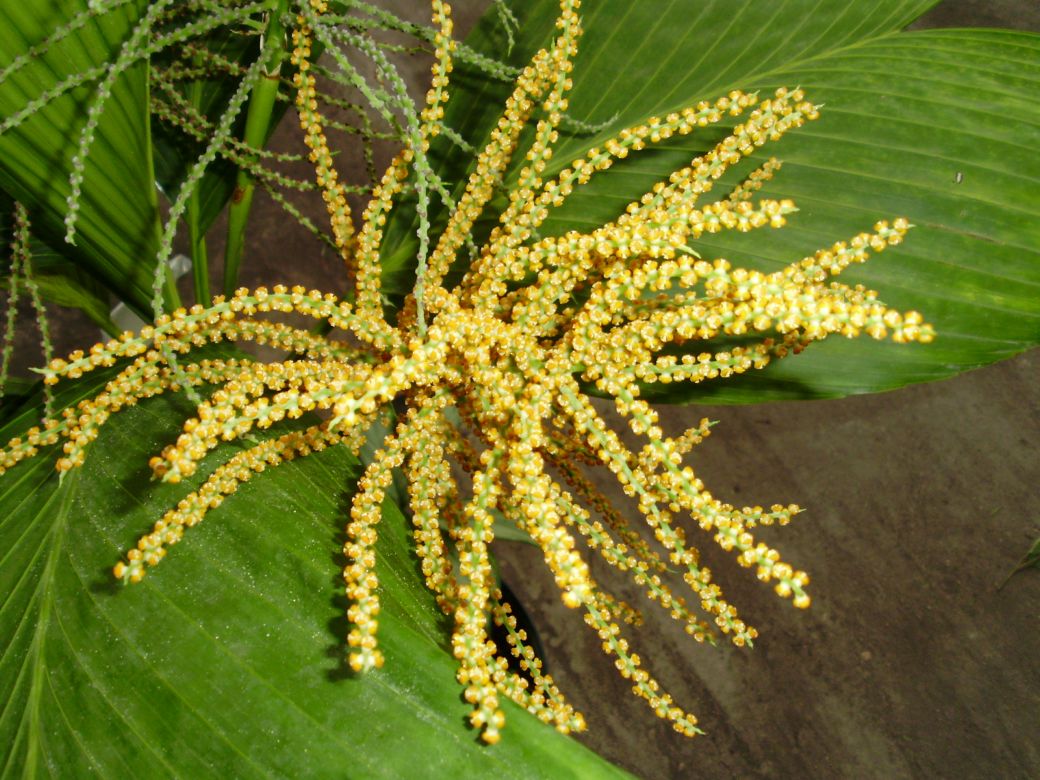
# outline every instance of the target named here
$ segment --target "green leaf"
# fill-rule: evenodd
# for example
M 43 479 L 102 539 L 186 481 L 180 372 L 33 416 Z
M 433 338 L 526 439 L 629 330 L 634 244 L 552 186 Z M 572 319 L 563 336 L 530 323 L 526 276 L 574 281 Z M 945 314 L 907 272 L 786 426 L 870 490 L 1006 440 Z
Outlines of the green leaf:
M 0 423 L 4 422 L 22 407 L 34 390 L 38 390 L 41 382 L 14 376 L 8 376 L 3 387 L 4 392 L 0 402 Z
M 159 236 L 157 197 L 152 176 L 148 131 L 146 63 L 142 61 L 125 72 L 115 84 L 102 112 L 86 167 L 75 248 L 69 248 L 76 261 L 141 312 L 149 312 L 154 264 Z M 8 119 L 73 75 L 113 60 L 145 3 L 139 0 L 89 21 L 77 32 L 36 54 L 33 49 L 87 8 L 88 2 L 34 3 L 1 0 L 3 23 L 0 27 L 0 65 L 5 67 L 21 55 L 30 54 L 28 62 L 0 83 L 0 116 Z M 54 246 L 64 242 L 69 173 L 94 92 L 95 79 L 47 103 L 17 126 L 0 135 L 0 188 L 29 207 L 36 232 Z
M 30 246 L 33 274 L 42 298 L 57 305 L 81 309 L 102 329 L 114 335 L 118 332 L 109 315 L 110 307 L 104 287 L 80 266 L 35 237 L 31 235 Z M 12 257 L 11 234 L 13 225 L 14 203 L 7 194 L 0 191 L 0 262 L 4 270 L 0 274 L 0 289 L 9 290 L 11 267 L 5 263 Z
M 784 230 L 771 231 L 768 237 L 722 235 L 701 243 L 701 252 L 771 269 L 872 226 L 874 219 L 906 216 L 915 226 L 904 244 L 842 275 L 879 292 L 889 306 L 922 311 L 938 332 L 934 344 L 901 346 L 890 342 L 832 339 L 739 384 L 720 384 L 698 397 L 739 401 L 742 393 L 775 397 L 848 395 L 944 378 L 1021 352 L 1040 341 L 1040 162 L 1035 154 L 1040 135 L 1040 36 L 998 31 L 936 31 L 890 36 L 796 67 L 784 69 L 756 83 L 766 89 L 785 83 L 800 84 L 824 106 L 821 119 L 785 138 L 780 151 L 786 167 L 764 194 L 793 198 L 802 209 Z M 715 395 L 716 389 L 734 398 Z
M 45 300 L 58 305 L 82 310 L 100 329 L 111 335 L 118 335 L 119 329 L 111 320 L 109 307 L 99 293 L 77 278 L 78 267 L 69 266 L 64 269 L 69 273 L 52 273 L 40 274 L 35 277 L 41 296 Z
M 1002 583 L 997 587 L 1000 591 L 1014 575 L 1027 569 L 1032 568 L 1036 568 L 1040 569 L 1040 538 L 1038 538 L 1031 546 L 1027 552 L 1015 567 L 1009 573 Z
M 512 705 L 501 744 L 488 748 L 467 725 L 468 706 L 462 701 L 442 619 L 424 585 L 410 546 L 410 528 L 394 504 L 384 505 L 378 566 L 383 604 L 380 635 L 387 660 L 384 669 L 358 678 L 345 671 L 345 623 L 340 572 L 343 519 L 359 462 L 339 447 L 272 469 L 245 486 L 188 535 L 140 585 L 124 588 L 113 581 L 110 566 L 191 486 L 149 483 L 146 459 L 175 435 L 188 408 L 182 398 L 159 398 L 114 416 L 106 425 L 82 469 L 68 474 L 59 487 L 51 457 L 35 457 L 0 478 L 0 746 L 0 776 L 71 775 L 154 777 L 270 777 L 275 776 L 430 777 L 621 777 L 623 773 Z M 97 381 L 70 384 L 59 399 L 66 403 L 97 391 Z M 0 433 L 4 440 L 26 427 L 36 409 L 28 407 Z M 235 450 L 225 445 L 206 462 L 211 467 Z
M 80 309 L 102 330 L 112 335 L 117 335 L 119 331 L 111 319 L 107 293 L 101 285 L 78 265 L 36 240 L 31 241 L 33 274 L 41 296 L 45 301 L 65 307 Z M 9 289 L 11 276 L 7 274 L 0 281 L 0 288 Z
M 1040 35 L 995 31 L 896 32 L 933 3 L 893 0 L 871 3 L 807 0 L 766 3 L 639 3 L 607 0 L 583 7 L 585 31 L 574 68 L 570 115 L 587 122 L 610 122 L 601 133 L 563 137 L 547 169 L 546 179 L 625 126 L 739 88 L 767 93 L 780 86 L 801 86 L 811 100 L 824 105 L 821 118 L 765 147 L 740 170 L 744 175 L 772 155 L 786 164 L 762 192 L 762 197 L 792 197 L 800 208 L 783 229 L 708 236 L 693 245 L 705 258 L 723 258 L 770 271 L 868 229 L 878 220 L 904 216 L 917 226 L 904 243 L 841 277 L 877 290 L 889 306 L 920 310 L 939 332 L 934 344 L 910 346 L 833 338 L 762 370 L 724 381 L 649 386 L 646 397 L 668 402 L 739 402 L 836 396 L 877 391 L 946 377 L 1020 352 L 1040 341 L 1040 137 Z M 668 142 L 630 157 L 581 188 L 542 225 L 542 236 L 593 228 L 617 217 L 623 207 L 720 139 L 717 129 Z M 445 121 L 471 139 L 484 138 L 504 99 L 503 85 L 460 76 Z M 412 228 L 403 220 L 387 228 L 386 279 L 391 293 L 411 289 Z M 540 0 L 515 7 L 522 18 L 517 63 L 548 40 L 554 1 Z M 501 50 L 503 32 L 488 17 L 468 42 L 486 51 Z M 460 181 L 468 159 L 449 151 L 441 157 L 451 181 Z

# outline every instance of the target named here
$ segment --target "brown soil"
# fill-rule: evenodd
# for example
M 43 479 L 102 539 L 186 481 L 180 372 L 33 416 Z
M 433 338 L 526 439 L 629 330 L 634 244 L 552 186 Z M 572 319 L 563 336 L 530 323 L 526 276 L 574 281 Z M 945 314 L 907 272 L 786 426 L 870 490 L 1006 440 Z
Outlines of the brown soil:
M 694 467 L 718 497 L 738 503 L 799 502 L 808 509 L 787 528 L 761 534 L 812 575 L 813 607 L 798 612 L 724 557 L 705 554 L 733 602 L 762 634 L 753 649 L 697 647 L 666 614 L 649 608 L 634 643 L 668 690 L 697 714 L 708 736 L 686 741 L 653 716 L 629 691 L 578 616 L 563 607 L 537 551 L 514 545 L 502 556 L 505 575 L 539 625 L 553 674 L 590 721 L 584 743 L 641 777 L 1002 778 L 1036 776 L 1040 768 L 1040 699 L 1039 570 L 1018 573 L 1001 591 L 997 588 L 1040 531 L 1039 395 L 1040 352 L 1033 353 L 943 382 L 876 396 L 829 401 L 665 410 L 666 420 L 677 428 L 705 416 L 722 421 L 696 453 Z M 631 587 L 619 591 L 635 604 L 642 597 Z
M 648 608 L 633 643 L 678 702 L 696 712 L 707 735 L 688 741 L 654 718 L 619 676 L 579 617 L 563 606 L 537 550 L 516 545 L 501 553 L 504 574 L 539 625 L 553 675 L 590 722 L 583 743 L 643 778 L 1023 778 L 1040 776 L 1040 570 L 1028 569 L 999 587 L 1040 532 L 1040 350 L 946 381 L 868 397 L 736 407 L 688 407 L 661 410 L 671 431 L 695 424 L 703 415 L 721 422 L 697 450 L 694 467 L 719 498 L 738 504 L 797 502 L 808 509 L 789 526 L 767 535 L 791 561 L 811 572 L 814 604 L 806 613 L 793 609 L 725 557 L 703 552 L 734 602 L 762 634 L 753 649 L 697 646 L 662 611 Z M 1035 2 L 946 0 L 916 24 L 923 27 L 999 27 L 1040 30 L 1040 7 Z M 637 604 L 641 594 L 622 585 L 618 593 Z

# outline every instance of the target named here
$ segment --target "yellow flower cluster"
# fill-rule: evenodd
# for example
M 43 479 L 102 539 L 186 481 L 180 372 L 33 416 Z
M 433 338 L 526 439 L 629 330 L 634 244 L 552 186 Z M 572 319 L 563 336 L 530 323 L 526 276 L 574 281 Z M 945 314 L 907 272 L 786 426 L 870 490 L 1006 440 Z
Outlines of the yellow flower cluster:
M 293 78 L 296 95 L 295 103 L 306 145 L 310 151 L 309 158 L 315 169 L 316 181 L 322 192 L 330 220 L 330 226 L 336 246 L 347 256 L 354 233 L 354 229 L 345 189 L 339 181 L 324 131 L 325 122 L 318 109 L 316 78 L 309 68 L 312 42 L 312 30 L 306 15 L 300 14 L 296 20 L 297 24 L 292 33 L 293 50 L 291 61 L 297 70 Z M 311 0 L 311 12 L 320 14 L 326 10 L 326 3 L 322 0 Z
M 667 436 L 640 391 L 648 383 L 696 382 L 758 369 L 831 334 L 926 342 L 934 335 L 919 314 L 891 311 L 871 291 L 834 281 L 841 270 L 901 241 L 910 225 L 898 218 L 769 274 L 735 267 L 723 259 L 703 260 L 688 245 L 704 233 L 781 227 L 796 208 L 790 201 L 752 198 L 780 166 L 770 159 L 730 193 L 702 204 L 725 171 L 818 114 L 799 90 L 781 90 L 764 100 L 741 91 L 627 128 L 548 180 L 544 179 L 564 113 L 581 29 L 578 0 L 562 0 L 553 40 L 525 67 L 441 232 L 395 327 L 382 318 L 379 266 L 383 230 L 394 199 L 419 172 L 410 150 L 395 159 L 357 226 L 353 226 L 315 104 L 310 39 L 325 5 L 315 0 L 293 33 L 297 109 L 336 239 L 355 274 L 354 303 L 300 288 L 256 289 L 166 316 L 144 330 L 51 363 L 43 372 L 50 383 L 124 360 L 127 365 L 101 393 L 8 445 L 0 465 L 6 469 L 47 443 L 66 439 L 59 470 L 74 468 L 107 416 L 140 399 L 190 383 L 220 385 L 151 467 L 168 482 L 188 477 L 217 444 L 313 411 L 328 410 L 319 423 L 261 442 L 233 457 L 164 516 L 115 569 L 116 576 L 135 583 L 194 525 L 255 473 L 337 443 L 357 450 L 368 428 L 398 409 L 396 426 L 358 481 L 347 530 L 350 665 L 360 673 L 384 664 L 378 641 L 380 586 L 374 565 L 381 506 L 395 468 L 407 475 L 416 553 L 427 585 L 454 624 L 451 644 L 474 727 L 492 744 L 505 724 L 499 697 L 504 695 L 565 732 L 584 725 L 546 674 L 497 590 L 489 553 L 498 512 L 538 544 L 567 606 L 579 609 L 636 693 L 682 734 L 697 734 L 696 720 L 664 692 L 622 635 L 619 623 L 638 621 L 638 613 L 592 580 L 581 543 L 633 579 L 698 641 L 727 635 L 739 646 L 758 636 L 730 604 L 678 520 L 683 514 L 795 606 L 809 606 L 808 578 L 752 533 L 758 526 L 785 525 L 798 506 L 735 507 L 714 498 L 683 458 L 710 430 L 706 420 L 677 437 Z M 633 202 L 615 221 L 591 231 L 540 238 L 536 232 L 549 213 L 600 171 L 653 143 L 723 121 L 727 116 L 741 120 L 723 140 Z M 445 286 L 449 270 L 458 271 L 473 225 L 500 186 L 535 111 L 535 130 L 497 226 L 455 287 Z M 222 339 L 263 341 L 289 353 L 283 362 L 200 361 L 174 374 L 164 357 Z M 434 20 L 439 29 L 432 87 L 421 115 L 423 144 L 437 134 L 451 70 L 450 8 L 433 0 Z M 638 505 L 645 536 L 604 499 L 586 472 L 604 466 Z M 349 332 L 357 349 L 269 320 L 277 312 L 298 312 Z M 629 448 L 588 400 L 582 381 L 611 398 L 642 448 Z M 727 336 L 744 336 L 743 346 L 715 351 L 689 346 Z M 669 567 L 679 570 L 693 598 L 677 593 L 662 576 Z M 489 620 L 505 627 L 509 647 L 499 647 L 488 635 Z M 513 674 L 505 661 L 511 653 L 529 676 Z

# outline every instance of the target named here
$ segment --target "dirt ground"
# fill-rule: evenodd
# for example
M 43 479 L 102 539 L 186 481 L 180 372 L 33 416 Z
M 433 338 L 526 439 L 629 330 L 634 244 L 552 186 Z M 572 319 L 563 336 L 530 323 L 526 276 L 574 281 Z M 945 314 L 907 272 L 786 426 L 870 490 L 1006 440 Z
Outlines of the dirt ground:
M 647 621 L 633 641 L 673 696 L 697 714 L 707 735 L 687 741 L 650 716 L 641 700 L 634 697 L 580 619 L 562 605 L 537 551 L 514 548 L 502 553 L 504 574 L 538 622 L 553 674 L 590 722 L 583 743 L 642 778 L 1026 778 L 1040 775 L 1040 570 L 1028 570 L 998 587 L 1040 531 L 1040 350 L 942 382 L 871 396 L 819 402 L 770 403 L 746 407 L 688 407 L 663 410 L 662 418 L 676 431 L 706 416 L 721 422 L 695 454 L 694 467 L 719 498 L 736 503 L 798 502 L 809 510 L 767 538 L 811 573 L 814 604 L 806 613 L 793 609 L 721 555 L 704 554 L 742 614 L 762 633 L 753 649 L 697 647 L 661 610 L 643 610 Z M 917 26 L 998 26 L 1040 31 L 1040 3 L 946 0 Z M 637 604 L 637 591 L 621 591 Z
M 674 733 L 633 696 L 578 615 L 565 608 L 537 550 L 517 544 L 498 545 L 503 574 L 537 624 L 553 676 L 590 723 L 580 741 L 642 778 L 731 777 L 888 778 L 1023 778 L 1040 776 L 1040 570 L 1025 571 L 997 588 L 1040 532 L 1040 350 L 951 380 L 875 396 L 820 402 L 667 409 L 663 414 L 670 431 L 685 428 L 705 416 L 721 421 L 708 441 L 696 450 L 693 465 L 717 497 L 741 505 L 797 502 L 809 509 L 787 528 L 761 534 L 812 576 L 813 607 L 796 611 L 725 556 L 703 551 L 731 599 L 762 635 L 753 649 L 698 646 L 659 610 L 645 609 L 646 624 L 633 635 L 633 645 L 677 701 L 696 713 L 707 735 L 690 741 Z M 307 267 L 297 266 L 299 234 L 284 231 L 285 219 L 260 196 L 252 221 L 259 253 L 245 263 L 259 282 L 276 282 L 293 257 L 292 280 L 331 290 L 342 285 L 338 264 L 326 254 Z M 1040 30 L 1040 5 L 1033 0 L 990 2 L 946 0 L 924 20 L 928 26 L 1001 26 Z M 465 31 L 484 1 L 456 2 L 460 31 Z M 610 573 L 599 571 L 600 579 L 637 604 L 641 595 Z
M 812 575 L 813 607 L 805 612 L 793 609 L 722 556 L 703 552 L 734 602 L 762 634 L 753 649 L 696 646 L 666 614 L 650 609 L 633 642 L 674 697 L 697 714 L 707 735 L 688 741 L 648 714 L 577 617 L 563 606 L 536 550 L 514 549 L 502 553 L 504 574 L 538 622 L 553 674 L 590 722 L 583 743 L 642 778 L 1021 778 L 1040 777 L 1040 570 L 1024 571 L 997 588 L 1040 532 L 1040 350 L 942 382 L 877 395 L 829 401 L 666 409 L 662 416 L 675 431 L 705 416 L 721 421 L 695 453 L 694 467 L 719 498 L 736 503 L 798 502 L 809 510 L 767 538 Z M 916 26 L 996 26 L 1040 31 L 1040 3 L 946 0 Z M 638 592 L 621 590 L 637 604 Z
M 722 421 L 698 451 L 694 468 L 719 497 L 739 503 L 800 501 L 809 510 L 767 538 L 812 575 L 813 605 L 806 613 L 793 610 L 729 561 L 703 550 L 734 603 L 762 633 L 754 649 L 697 647 L 665 614 L 647 609 L 636 647 L 669 690 L 697 714 L 708 736 L 686 741 L 652 718 L 619 677 L 579 619 L 563 607 L 535 549 L 503 553 L 505 576 L 539 624 L 553 673 L 590 722 L 584 743 L 641 777 L 986 778 L 1035 777 L 1040 770 L 1040 672 L 1039 666 L 1040 571 L 1022 572 L 998 591 L 997 587 L 1040 530 L 1039 396 L 1040 352 L 1033 353 L 944 382 L 881 395 L 832 401 L 668 410 L 667 420 L 677 427 L 694 423 L 700 414 Z

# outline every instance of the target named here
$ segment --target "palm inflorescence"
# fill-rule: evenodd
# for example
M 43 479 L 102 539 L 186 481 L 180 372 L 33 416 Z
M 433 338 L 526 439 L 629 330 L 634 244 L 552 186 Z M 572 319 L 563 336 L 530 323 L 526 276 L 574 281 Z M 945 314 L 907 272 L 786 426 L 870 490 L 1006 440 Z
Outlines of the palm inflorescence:
M 396 469 L 406 476 L 415 547 L 426 583 L 453 624 L 451 644 L 474 727 L 494 743 L 504 723 L 499 697 L 509 697 L 564 732 L 584 725 L 546 674 L 499 592 L 489 552 L 496 522 L 511 522 L 539 546 L 567 605 L 580 610 L 637 694 L 684 735 L 697 733 L 696 720 L 663 691 L 620 632 L 619 623 L 637 621 L 637 613 L 592 579 L 582 546 L 627 573 L 698 641 L 724 634 L 741 646 L 757 636 L 728 601 L 679 522 L 682 515 L 797 607 L 807 607 L 807 577 L 754 536 L 757 526 L 786 525 L 798 506 L 734 507 L 715 498 L 683 459 L 709 433 L 707 420 L 676 437 L 666 435 L 640 391 L 650 383 L 702 382 L 760 369 L 832 334 L 927 342 L 934 333 L 917 312 L 900 313 L 885 306 L 873 291 L 834 280 L 844 268 L 901 241 L 910 225 L 897 218 L 769 274 L 699 257 L 695 241 L 704 233 L 780 228 L 796 208 L 789 200 L 755 199 L 758 189 L 780 166 L 771 158 L 727 194 L 707 202 L 723 172 L 818 114 L 800 90 L 780 90 L 766 98 L 738 92 L 628 127 L 551 177 L 544 175 L 561 131 L 581 29 L 577 0 L 562 0 L 553 40 L 523 68 L 488 140 L 455 198 L 438 188 L 424 150 L 441 130 L 455 45 L 448 4 L 433 0 L 435 58 L 431 88 L 408 142 L 383 175 L 359 219 L 352 213 L 326 134 L 327 121 L 316 98 L 315 39 L 328 39 L 325 2 L 312 0 L 288 21 L 296 110 L 335 241 L 349 268 L 354 290 L 349 300 L 296 287 L 249 290 L 160 316 L 153 325 L 52 363 L 43 371 L 49 384 L 119 362 L 123 368 L 100 394 L 48 420 L 0 454 L 5 469 L 46 445 L 65 440 L 59 470 L 76 468 L 107 416 L 150 395 L 196 386 L 217 385 L 176 439 L 150 462 L 155 475 L 170 482 L 191 476 L 211 449 L 286 419 L 303 418 L 305 425 L 240 450 L 157 522 L 114 570 L 123 581 L 139 582 L 182 536 L 251 477 L 280 463 L 335 445 L 357 450 L 374 424 L 390 422 L 391 430 L 357 482 L 347 528 L 350 666 L 361 673 L 384 664 L 378 641 L 380 590 L 374 560 L 382 505 Z M 649 145 L 729 118 L 740 120 L 727 136 L 595 230 L 543 237 L 538 232 L 549 213 L 598 173 Z M 384 312 L 380 257 L 384 231 L 395 205 L 414 193 L 443 198 L 450 216 L 436 235 L 421 209 L 415 287 L 392 321 Z M 194 348 L 223 340 L 250 340 L 274 346 L 288 355 L 282 362 L 192 358 Z M 595 488 L 589 469 L 607 469 L 638 506 L 642 528 L 638 529 Z M 473 229 L 512 170 L 517 171 L 496 225 L 479 247 Z M 288 324 L 270 315 L 295 312 L 347 333 L 342 341 Z M 592 392 L 613 400 L 631 446 L 589 399 Z M 689 589 L 686 598 L 661 577 L 676 569 Z M 503 625 L 509 647 L 490 640 L 489 623 Z M 713 350 L 707 342 L 729 337 L 740 346 Z M 507 655 L 519 657 L 525 676 L 510 670 Z

